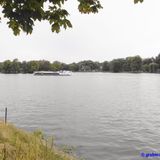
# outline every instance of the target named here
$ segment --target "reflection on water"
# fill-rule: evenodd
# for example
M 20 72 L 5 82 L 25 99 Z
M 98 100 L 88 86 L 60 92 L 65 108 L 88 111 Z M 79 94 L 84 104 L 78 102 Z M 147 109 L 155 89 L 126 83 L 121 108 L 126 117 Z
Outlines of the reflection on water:
M 160 144 L 159 140 L 160 134 L 160 74 L 127 74 L 97 73 L 76 73 L 69 77 L 42 76 L 24 75 L 0 75 L 0 110 L 4 107 L 8 107 L 9 111 L 9 120 L 18 126 L 30 130 L 40 128 L 44 130 L 47 135 L 55 135 L 57 145 L 65 144 L 70 145 L 76 148 L 76 152 L 78 156 L 83 157 L 87 160 L 137 160 L 141 159 L 140 152 L 155 152 L 159 153 Z M 2 112 L 0 112 L 0 116 L 2 117 Z

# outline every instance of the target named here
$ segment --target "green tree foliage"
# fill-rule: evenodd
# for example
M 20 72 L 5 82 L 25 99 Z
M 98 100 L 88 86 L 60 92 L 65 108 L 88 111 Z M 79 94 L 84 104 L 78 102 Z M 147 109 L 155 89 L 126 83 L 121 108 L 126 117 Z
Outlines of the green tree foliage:
M 3 68 L 3 64 L 4 63 L 0 62 L 0 72 L 2 72 Z
M 20 61 L 19 63 L 18 59 L 14 59 L 11 64 L 11 73 L 20 73 Z
M 159 55 L 155 58 L 155 62 L 160 66 L 160 54 L 157 54 Z
M 20 66 L 21 66 L 21 72 L 24 73 L 28 73 L 28 65 L 26 61 L 23 61 Z
M 144 60 L 143 58 L 142 65 L 142 71 L 145 72 L 149 72 L 150 69 L 148 68 L 150 68 L 149 65 L 150 64 L 154 62 L 156 60 L 153 58 L 145 58 Z
M 51 70 L 53 71 L 57 71 L 62 70 L 62 63 L 58 61 L 54 61 L 51 65 Z
M 100 69 L 99 68 L 98 64 L 99 66 L 98 62 L 94 62 L 90 60 L 85 60 L 87 61 L 82 61 L 78 63 L 79 67 L 79 71 L 84 72 L 96 71 Z
M 38 62 L 39 64 L 39 70 L 42 71 L 47 71 L 51 70 L 51 66 L 50 62 L 45 60 L 42 60 Z
M 98 62 L 94 62 L 95 66 L 95 67 L 94 71 L 102 71 L 102 64 Z
M 48 21 L 51 27 L 52 32 L 60 33 L 61 29 L 62 28 L 66 29 L 72 27 L 72 25 L 68 18 L 69 14 L 67 10 L 63 7 L 66 0 L 0 0 L 0 5 L 2 9 L 2 11 L 3 17 L 7 19 L 7 23 L 9 28 L 13 30 L 14 35 L 19 35 L 21 31 L 23 31 L 28 34 L 32 34 L 33 28 L 35 21 Z M 80 13 L 86 14 L 93 13 L 97 13 L 102 7 L 99 0 L 77 0 L 79 4 L 78 5 L 78 9 Z M 135 4 L 139 2 L 143 3 L 143 0 L 134 0 Z
M 153 58 L 147 58 L 143 59 L 142 65 L 148 64 L 146 65 L 148 65 L 156 60 L 152 57 Z
M 131 71 L 133 72 L 137 72 L 141 71 L 142 67 L 142 60 L 140 56 L 134 56 L 136 57 L 132 57 L 131 60 Z
M 77 63 L 74 63 L 68 64 L 57 61 L 51 62 L 44 60 L 34 61 L 36 60 L 28 61 L 29 62 L 25 61 L 21 62 L 17 60 L 19 59 L 14 59 L 13 61 L 7 60 L 3 62 L 0 62 L 0 72 L 5 73 L 32 73 L 35 71 L 54 71 L 67 70 L 75 72 L 102 72 L 100 71 L 107 72 L 135 72 L 137 73 L 141 72 L 156 73 L 160 73 L 160 55 L 159 55 L 155 58 L 147 58 L 143 59 L 139 56 L 128 57 L 124 58 L 115 59 L 109 62 L 110 61 L 105 61 L 101 63 L 89 60 L 81 61 Z
M 39 63 L 36 61 L 30 61 L 27 63 L 27 67 L 28 73 L 32 73 L 39 70 Z
M 69 65 L 68 65 L 64 63 L 62 63 L 61 66 L 61 70 L 69 70 Z
M 9 60 L 7 60 L 3 62 L 2 71 L 6 73 L 11 73 L 12 62 Z
M 149 64 L 145 64 L 143 65 L 142 66 L 142 71 L 145 72 L 149 72 L 149 67 L 150 69 Z
M 134 3 L 142 2 L 141 3 L 145 0 L 134 0 Z
M 79 71 L 79 65 L 75 63 L 71 63 L 70 65 L 69 63 L 69 70 L 70 70 L 74 72 Z
M 125 62 L 123 66 L 123 70 L 126 72 L 130 72 L 131 70 L 132 57 L 127 57 L 125 60 Z
M 28 34 L 32 34 L 33 28 L 35 21 L 47 21 L 50 23 L 52 32 L 54 32 L 59 33 L 62 27 L 66 29 L 67 28 L 73 27 L 71 23 L 68 19 L 69 14 L 67 10 L 63 8 L 64 4 L 66 0 L 0 0 L 0 5 L 2 9 L 3 16 L 8 19 L 7 23 L 9 28 L 13 29 L 14 35 L 19 35 L 22 30 Z M 100 0 L 78 0 L 79 4 L 78 8 L 80 12 L 85 14 L 88 13 L 97 13 L 99 9 L 103 8 L 102 7 L 99 1 Z
M 115 59 L 111 61 L 109 67 L 111 72 L 123 72 L 123 67 L 125 63 L 125 59 L 121 58 L 119 59 Z
M 154 63 L 150 63 L 149 66 L 149 72 L 152 73 L 157 73 L 159 66 L 158 64 L 153 62 Z

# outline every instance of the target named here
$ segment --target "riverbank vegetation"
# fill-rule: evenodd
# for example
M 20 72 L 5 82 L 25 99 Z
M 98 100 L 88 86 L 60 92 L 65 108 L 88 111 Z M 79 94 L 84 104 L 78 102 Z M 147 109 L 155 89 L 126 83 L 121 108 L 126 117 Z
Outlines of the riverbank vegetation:
M 32 132 L 34 133 L 29 133 L 19 129 L 10 124 L 5 125 L 3 122 L 0 122 L 0 160 L 74 160 L 76 159 L 58 150 L 54 147 L 53 140 L 50 140 L 44 139 L 42 132 L 38 131 Z
M 142 59 L 139 55 L 135 56 L 123 58 L 113 59 L 112 61 L 96 62 L 89 60 L 87 60 L 76 63 L 65 64 L 65 63 L 57 61 L 51 62 L 44 60 L 39 60 L 25 61 L 21 62 L 17 59 L 12 60 L 14 61 L 9 60 L 3 61 L 5 62 L 0 62 L 0 72 L 3 73 L 32 73 L 35 71 L 50 71 L 69 70 L 75 72 L 131 72 L 135 73 L 139 72 L 158 73 L 160 73 L 160 54 L 154 58 L 146 58 Z

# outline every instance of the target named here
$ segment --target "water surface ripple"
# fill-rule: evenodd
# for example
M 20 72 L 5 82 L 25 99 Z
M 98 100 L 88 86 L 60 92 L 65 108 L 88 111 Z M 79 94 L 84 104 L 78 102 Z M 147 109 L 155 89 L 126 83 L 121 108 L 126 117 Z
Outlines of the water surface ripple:
M 11 75 L 0 74 L 0 117 L 4 116 L 2 112 L 3 107 L 8 107 L 9 111 L 9 121 L 13 122 L 19 127 L 26 129 L 30 131 L 39 128 L 43 130 L 48 135 L 55 135 L 55 144 L 60 145 L 66 144 L 74 147 L 76 152 L 79 157 L 83 157 L 87 160 L 136 160 L 145 159 L 140 156 L 140 152 L 155 152 L 160 153 L 160 82 L 160 74 L 131 74 L 93 73 L 76 73 L 69 77 L 35 76 L 27 74 Z

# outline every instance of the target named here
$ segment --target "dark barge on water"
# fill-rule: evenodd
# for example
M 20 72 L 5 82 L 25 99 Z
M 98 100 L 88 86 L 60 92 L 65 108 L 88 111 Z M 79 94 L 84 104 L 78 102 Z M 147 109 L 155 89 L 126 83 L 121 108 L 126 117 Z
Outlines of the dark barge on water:
M 59 71 L 55 72 L 51 71 L 37 71 L 33 73 L 34 75 L 39 76 L 71 76 L 72 72 L 68 71 Z

